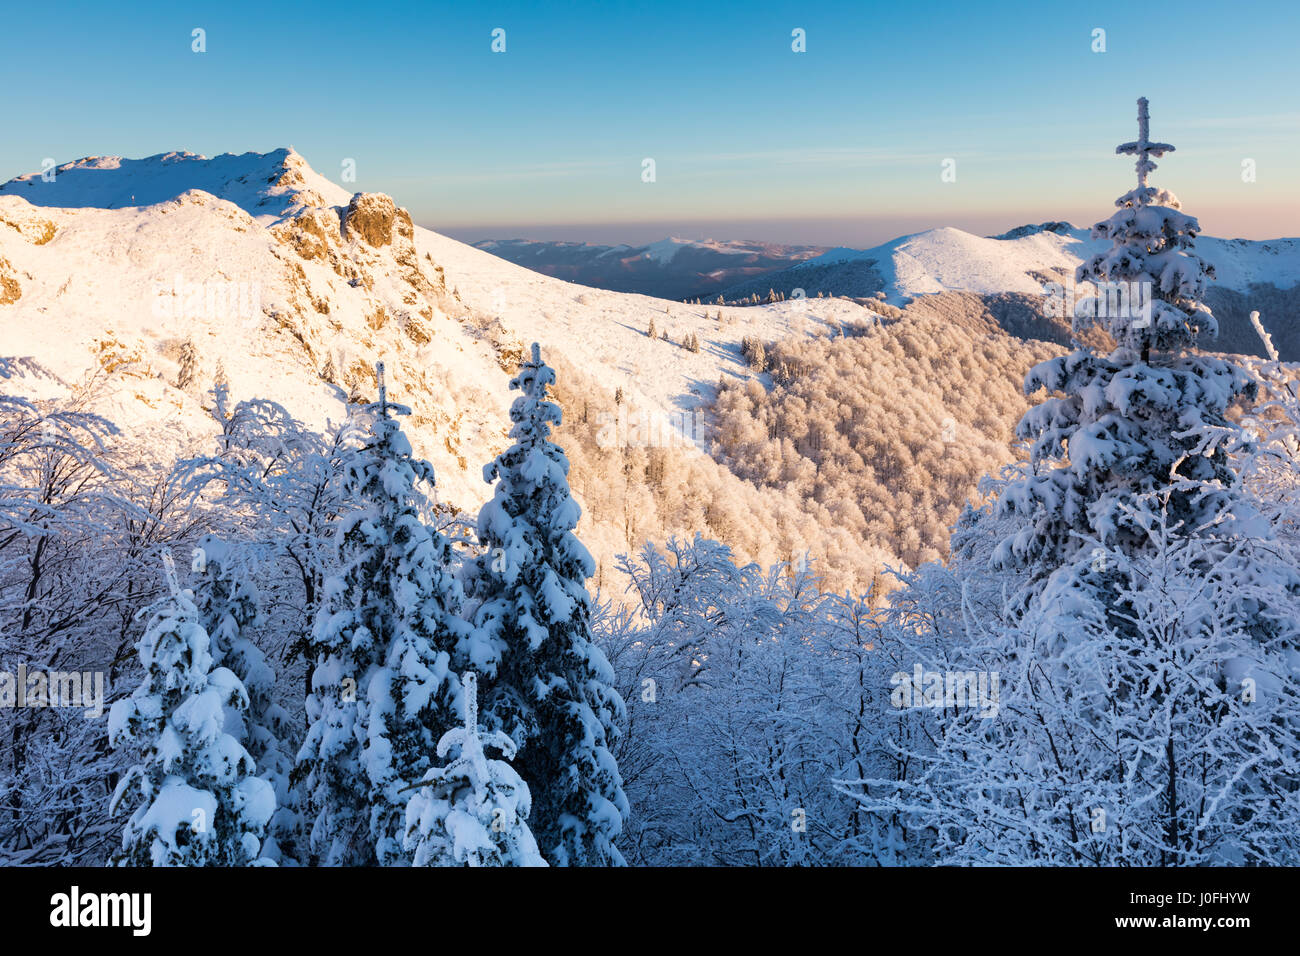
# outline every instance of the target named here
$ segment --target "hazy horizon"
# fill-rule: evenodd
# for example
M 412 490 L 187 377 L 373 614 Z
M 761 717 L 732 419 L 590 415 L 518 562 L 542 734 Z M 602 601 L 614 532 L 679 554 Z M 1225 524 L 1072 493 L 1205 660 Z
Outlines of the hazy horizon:
M 1160 161 L 1153 182 L 1176 193 L 1209 235 L 1271 239 L 1300 233 L 1300 196 L 1294 172 L 1300 133 L 1293 91 L 1300 87 L 1300 66 L 1293 49 L 1300 12 L 1279 0 L 1228 17 L 1210 0 L 1145 5 L 1139 17 L 1124 3 L 1101 2 L 1080 13 L 1011 0 L 973 8 L 941 0 L 920 16 L 903 6 L 868 9 L 846 2 L 694 6 L 670 0 L 651 11 L 609 4 L 398 4 L 360 14 L 337 0 L 325 0 L 307 17 L 238 0 L 198 13 L 147 0 L 127 12 L 73 1 L 55 18 L 40 6 L 15 6 L 0 40 L 0 81 L 35 94 L 13 100 L 0 147 L 0 180 L 89 155 L 146 156 L 182 148 L 209 155 L 293 144 L 318 172 L 351 190 L 389 193 L 421 223 L 459 238 L 569 237 L 594 242 L 642 242 L 671 235 L 862 246 L 943 224 L 987 234 L 1042 220 L 1098 221 L 1133 183 L 1133 161 L 1114 155 L 1115 146 L 1136 136 L 1136 97 L 1151 99 L 1151 135 L 1178 148 Z M 320 54 L 343 41 L 345 52 L 327 70 Z
M 1020 226 L 1051 221 L 1065 221 L 1084 229 L 1108 215 L 1113 207 L 1107 202 L 1092 210 L 1075 209 L 1072 214 L 1041 215 L 1037 212 L 975 215 L 959 214 L 936 220 L 925 217 L 785 220 L 781 219 L 727 220 L 699 220 L 569 223 L 442 223 L 427 220 L 418 224 L 463 242 L 516 239 L 560 242 L 582 242 L 598 245 L 644 245 L 667 238 L 726 241 L 754 241 L 782 245 L 815 245 L 833 247 L 870 248 L 900 237 L 945 226 L 984 236 L 998 235 Z M 1228 224 L 1233 220 L 1220 210 L 1196 213 L 1206 236 L 1260 240 L 1300 237 L 1300 202 L 1290 220 L 1295 224 L 1290 233 L 1272 233 L 1269 222 L 1237 232 L 1215 228 L 1215 223 Z

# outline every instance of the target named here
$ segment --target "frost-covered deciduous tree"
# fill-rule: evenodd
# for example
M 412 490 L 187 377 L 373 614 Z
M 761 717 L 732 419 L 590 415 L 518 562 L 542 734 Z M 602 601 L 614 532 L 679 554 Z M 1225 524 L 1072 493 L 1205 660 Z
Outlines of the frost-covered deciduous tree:
M 368 409 L 373 418 L 369 441 L 345 460 L 346 486 L 359 508 L 340 521 L 337 537 L 339 571 L 327 580 L 311 643 L 314 667 L 307 709 L 310 726 L 294 774 L 301 780 L 308 808 L 312 857 L 325 865 L 397 864 L 405 861 L 403 845 L 406 787 L 423 777 L 441 734 L 454 725 L 459 685 L 451 666 L 451 654 L 470 628 L 454 616 L 458 601 L 449 544 L 420 521 L 418 506 L 422 484 L 433 485 L 433 467 L 416 457 L 395 416 L 410 410 L 387 401 L 380 366 L 380 400 Z
M 365 428 L 351 418 L 318 434 L 308 429 L 279 404 L 263 399 L 245 400 L 228 409 L 223 388 L 213 388 L 213 414 L 220 428 L 215 454 L 185 461 L 177 465 L 189 491 L 209 499 L 228 527 L 225 536 L 253 542 L 270 557 L 282 559 L 269 564 L 278 573 L 264 590 L 277 592 L 282 613 L 276 624 L 285 632 L 278 643 L 301 652 L 320 598 L 321 585 L 330 568 L 334 521 L 349 507 L 344 498 L 342 459 L 359 444 Z
M 18 395 L 0 393 L 0 556 L 18 565 L 21 584 L 20 631 L 34 638 L 47 631 L 64 631 L 73 617 L 69 607 L 84 597 L 101 593 L 98 587 L 68 588 L 55 577 L 64 540 L 102 535 L 115 520 L 141 520 L 144 516 L 124 501 L 117 486 L 122 475 L 107 462 L 108 442 L 120 433 L 115 424 L 87 410 L 97 385 L 93 383 L 75 390 L 67 402 L 36 402 Z M 53 375 L 29 359 L 0 359 L 0 379 L 22 377 L 54 379 Z
M 659 684 L 668 673 L 672 690 L 703 683 L 709 663 L 710 640 L 739 616 L 732 607 L 745 588 L 745 572 L 736 567 L 730 548 L 697 534 L 692 542 L 671 539 L 661 547 L 646 543 L 635 561 L 623 556 L 618 567 L 629 579 L 629 590 L 635 594 L 639 610 L 646 622 L 655 628 L 656 642 L 667 654 L 656 670 Z
M 841 662 L 834 667 L 848 685 L 834 695 L 832 706 L 847 712 L 847 726 L 834 740 L 844 742 L 830 751 L 841 756 L 831 785 L 842 789 L 841 781 L 871 779 L 858 793 L 877 796 L 917 779 L 924 767 L 924 759 L 934 752 L 934 733 L 923 712 L 898 695 L 899 682 L 913 681 L 918 662 L 926 669 L 950 665 L 961 637 L 961 590 L 950 573 L 940 565 L 929 563 L 901 578 L 903 586 L 891 593 L 889 607 L 870 606 L 875 594 L 834 600 L 829 622 L 834 638 L 830 645 Z M 844 826 L 841 844 L 832 844 L 837 862 L 891 866 L 926 865 L 934 862 L 934 833 L 925 825 L 899 812 L 872 812 L 862 805 L 855 805 Z
M 287 712 L 275 698 L 275 674 L 264 653 L 245 632 L 259 619 L 259 596 L 251 576 L 235 549 L 226 541 L 211 535 L 203 537 L 195 550 L 193 569 L 199 576 L 195 588 L 195 604 L 199 613 L 199 624 L 209 635 L 213 665 L 228 668 L 240 681 L 248 695 L 247 708 L 227 708 L 225 730 L 247 749 L 256 764 L 259 774 L 275 790 L 277 810 L 271 822 L 261 856 L 277 862 L 292 861 L 300 820 L 293 805 L 296 796 L 289 785 L 293 761 L 285 742 L 294 738 L 298 732 Z
M 838 660 L 818 619 L 828 608 L 809 575 L 790 575 L 780 566 L 763 573 L 752 567 L 743 570 L 743 585 L 730 599 L 724 623 L 708 637 L 707 662 L 700 687 L 664 692 L 663 706 L 678 705 L 669 735 L 669 764 L 694 798 L 692 810 L 708 834 L 704 862 L 756 865 L 825 865 L 831 862 L 831 848 L 842 838 L 848 809 L 831 788 L 832 773 L 843 750 L 834 737 L 845 727 L 834 703 L 841 686 Z
M 629 810 L 611 749 L 624 713 L 624 702 L 613 688 L 614 674 L 604 654 L 594 645 L 590 631 L 590 599 L 584 582 L 596 572 L 592 557 L 573 532 L 581 512 L 567 485 L 569 465 L 562 450 L 550 441 L 551 426 L 560 424 L 561 410 L 545 396 L 555 377 L 534 343 L 532 354 L 509 385 L 522 393 L 511 406 L 513 445 L 483 469 L 486 482 L 497 481 L 494 496 L 479 512 L 478 532 L 484 552 L 469 569 L 470 615 L 477 631 L 467 647 L 469 664 L 491 679 L 486 708 L 495 724 L 516 740 L 520 750 L 514 765 L 534 796 L 532 827 L 544 855 L 551 865 L 606 865 L 624 862 L 615 844 Z
M 1258 312 L 1249 316 L 1264 345 L 1269 361 L 1261 364 L 1259 372 L 1264 398 L 1242 421 L 1258 439 L 1243 465 L 1243 480 L 1246 487 L 1256 498 L 1269 516 L 1276 535 L 1295 555 L 1294 563 L 1300 566 L 1300 374 L 1294 365 L 1282 363 Z
M 628 712 L 627 730 L 615 750 L 633 811 L 622 844 L 631 862 L 656 865 L 818 865 L 871 863 L 879 859 L 880 826 L 835 791 L 834 780 L 864 772 L 895 773 L 880 754 L 880 699 L 888 696 L 887 673 L 898 669 L 880 650 L 879 626 L 866 598 L 832 597 L 821 592 L 811 572 L 778 566 L 765 572 L 753 564 L 738 568 L 725 545 L 699 537 L 646 546 L 637 557 L 621 559 L 620 567 L 631 581 L 629 607 L 618 611 L 602 605 L 597 623 L 600 640 L 614 661 Z
M 437 755 L 440 761 L 455 753 L 447 765 L 430 768 L 407 806 L 406 846 L 412 853 L 414 866 L 546 866 L 527 823 L 532 801 L 528 788 L 508 762 L 517 753 L 514 741 L 505 733 L 484 731 L 478 723 L 476 674 L 467 671 L 462 677 L 462 703 L 465 716 L 465 726 L 448 731 L 438 742 Z M 485 746 L 500 750 L 503 760 L 486 757 Z
M 224 729 L 228 712 L 242 713 L 248 706 L 248 695 L 237 677 L 226 667 L 213 668 L 209 637 L 199 622 L 198 610 L 186 594 L 179 593 L 172 568 L 168 568 L 171 593 L 144 611 L 150 618 L 147 630 L 136 646 L 146 676 L 133 694 L 114 703 L 109 718 L 108 736 L 115 746 L 137 748 L 140 760 L 121 777 L 109 810 L 138 801 L 125 827 L 116 863 L 129 866 L 237 866 L 257 863 L 265 829 L 276 807 L 272 785 L 256 775 L 256 764 L 245 748 Z
M 122 431 L 92 410 L 103 396 L 104 376 L 95 374 L 72 386 L 29 358 L 0 357 L 0 672 L 14 673 L 21 662 L 30 670 L 74 668 L 89 680 L 96 671 L 111 681 L 115 661 L 126 659 L 131 613 L 155 587 L 156 574 L 143 575 L 143 554 L 135 546 L 137 530 L 149 527 L 150 515 L 131 498 L 139 487 L 120 465 L 128 463 Z M 80 709 L 14 706 L 0 706 L 0 859 L 6 863 L 101 864 L 121 836 L 106 814 L 113 787 L 108 778 L 122 771 L 126 760 L 109 748 L 101 722 Z
M 1300 788 L 1300 694 L 1296 689 L 1296 602 L 1273 549 L 1247 537 L 1215 542 L 1182 533 L 1166 492 L 1125 515 L 1149 536 L 1143 549 L 1097 546 L 1111 569 L 1114 603 L 1086 605 L 1078 614 L 1070 644 L 1058 647 L 1055 618 L 1036 605 L 1016 622 L 967 618 L 964 635 L 944 657 L 933 651 L 923 658 L 926 670 L 998 673 L 998 708 L 994 715 L 950 708 L 921 714 L 936 744 L 901 750 L 918 768 L 909 779 L 865 778 L 845 787 L 871 815 L 899 820 L 928 835 L 939 863 L 975 865 L 1295 865 L 1300 859 Z M 1244 579 L 1237 570 L 1246 563 L 1261 571 Z

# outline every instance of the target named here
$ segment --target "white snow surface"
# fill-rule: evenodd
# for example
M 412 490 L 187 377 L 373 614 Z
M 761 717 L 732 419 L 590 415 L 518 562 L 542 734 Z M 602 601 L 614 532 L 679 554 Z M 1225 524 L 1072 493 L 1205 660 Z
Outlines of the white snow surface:
M 539 341 L 614 390 L 621 387 L 628 407 L 642 414 L 678 415 L 696 406 L 722 376 L 749 375 L 738 350 L 742 336 L 782 337 L 798 329 L 871 317 L 852 302 L 825 300 L 728 310 L 735 321 L 721 326 L 702 306 L 592 289 L 544 276 L 424 228 L 414 229 L 414 246 L 426 277 L 442 267 L 449 297 L 424 325 L 432 340 L 420 345 L 401 333 L 395 321 L 376 331 L 366 321 L 382 305 L 390 317 L 414 311 L 389 247 L 374 250 L 358 239 L 332 235 L 330 240 L 367 271 L 372 288 L 352 284 L 321 259 L 304 259 L 270 230 L 304 210 L 346 207 L 352 194 L 315 173 L 297 153 L 283 148 L 267 154 L 227 154 L 210 159 L 190 153 L 168 153 L 140 160 L 97 157 L 59 166 L 53 183 L 34 174 L 0 185 L 0 256 L 22 289 L 18 301 L 0 307 L 0 355 L 32 356 L 68 381 L 81 381 L 98 360 L 119 356 L 140 360 L 101 410 L 125 429 L 147 427 L 158 442 L 185 443 L 217 431 L 201 399 L 219 359 L 228 373 L 232 399 L 271 398 L 314 427 L 343 417 L 346 395 L 317 376 L 326 354 L 307 355 L 291 327 L 311 324 L 325 335 L 336 364 L 387 362 L 390 398 L 417 406 L 408 427 L 418 453 L 435 463 L 440 497 L 472 510 L 489 496 L 479 468 L 506 447 L 511 393 L 494 351 L 468 318 L 497 318 L 523 344 Z M 190 309 L 186 289 L 200 283 L 259 289 L 260 311 Z M 193 339 L 203 368 L 198 389 L 187 395 L 176 388 L 180 343 Z M 703 346 L 699 353 L 645 337 L 651 318 L 677 342 L 693 331 Z M 411 395 L 419 371 L 433 376 L 425 395 Z M 51 226 L 54 238 L 38 241 Z
M 472 510 L 489 496 L 479 468 L 507 446 L 509 380 L 480 326 L 496 318 L 519 343 L 541 342 L 544 359 L 552 348 L 613 391 L 621 387 L 630 411 L 674 417 L 699 405 L 722 377 L 749 376 L 738 346 L 745 335 L 773 339 L 871 319 L 870 310 L 847 300 L 814 298 L 746 308 L 724 308 L 726 323 L 714 320 L 717 309 L 579 286 L 525 269 L 428 229 L 415 226 L 413 242 L 421 271 L 435 285 L 441 268 L 447 294 L 435 302 L 413 295 L 391 245 L 378 248 L 340 232 L 337 217 L 353 194 L 319 175 L 293 149 L 213 157 L 178 151 L 137 160 L 98 156 L 59 166 L 52 183 L 33 173 L 0 186 L 0 275 L 9 274 L 22 290 L 16 302 L 0 306 L 0 355 L 33 357 L 68 381 L 81 381 L 96 364 L 128 369 L 100 409 L 125 429 L 145 429 L 156 446 L 205 449 L 217 427 L 202 405 L 219 360 L 229 377 L 232 401 L 262 396 L 279 402 L 314 428 L 343 416 L 346 394 L 318 376 L 327 356 L 340 368 L 387 362 L 390 397 L 416 408 L 407 425 L 416 453 L 434 462 L 440 498 Z M 1073 269 L 1092 242 L 1080 231 L 996 241 L 944 227 L 861 252 L 837 249 L 817 259 L 877 258 L 894 301 L 944 289 L 1040 292 L 1041 284 L 1030 272 Z M 1206 240 L 1197 248 L 1220 267 L 1221 281 L 1300 281 L 1300 239 L 1264 243 Z M 327 239 L 346 267 L 360 269 L 360 278 L 342 273 L 323 257 L 304 258 L 282 234 L 302 214 L 325 213 Z M 257 291 L 258 310 L 208 305 L 191 291 L 225 285 Z M 196 344 L 201 368 L 198 385 L 187 394 L 176 387 L 180 344 L 188 337 Z M 652 319 L 674 342 L 650 342 L 644 334 Z M 703 347 L 695 354 L 674 344 L 693 331 Z M 421 343 L 401 331 L 410 318 L 430 337 Z M 389 319 L 380 329 L 369 322 L 379 308 Z M 668 240 L 660 252 L 674 253 L 682 241 Z
M 903 237 L 866 250 L 837 248 L 792 267 L 792 275 L 802 268 L 859 262 L 874 269 L 883 278 L 886 301 L 900 306 L 916 296 L 947 291 L 961 291 L 989 294 L 1008 292 L 1041 294 L 1044 276 L 1063 276 L 1072 281 L 1075 268 L 1086 258 L 1110 247 L 1109 240 L 1091 240 L 1088 229 L 1073 228 L 1061 234 L 1046 230 L 1012 239 L 980 237 L 955 228 L 942 227 Z M 1216 267 L 1218 285 L 1244 292 L 1252 283 L 1270 283 L 1284 289 L 1300 283 L 1300 238 L 1263 241 L 1201 237 L 1197 239 L 1196 252 Z

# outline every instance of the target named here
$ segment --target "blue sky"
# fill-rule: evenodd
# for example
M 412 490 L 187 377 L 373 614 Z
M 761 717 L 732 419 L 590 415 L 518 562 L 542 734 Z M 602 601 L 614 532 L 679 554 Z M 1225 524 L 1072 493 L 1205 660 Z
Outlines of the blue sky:
M 344 159 L 356 160 L 356 189 L 389 192 L 423 224 L 461 237 L 514 236 L 644 242 L 667 234 L 864 245 L 938 224 L 989 232 L 1051 217 L 1091 223 L 1131 184 L 1132 160 L 1114 156 L 1114 145 L 1135 136 L 1135 98 L 1150 97 L 1153 136 L 1176 144 L 1153 180 L 1175 191 L 1209 233 L 1257 238 L 1300 234 L 1300 3 L 1053 4 L 1008 2 L 840 3 L 257 3 L 229 0 L 218 4 L 10 4 L 0 34 L 0 77 L 9 93 L 0 150 L 0 180 L 85 155 L 142 156 L 181 148 L 210 155 L 292 145 L 322 174 L 339 181 Z M 190 51 L 194 27 L 206 30 L 206 53 Z M 491 30 L 506 30 L 506 52 L 493 54 Z M 794 28 L 806 31 L 806 53 L 791 51 Z M 956 160 L 956 182 L 941 182 L 942 162 Z M 1242 160 L 1255 160 L 1256 182 L 1242 182 Z M 1092 52 L 1095 28 L 1106 30 L 1106 53 Z M 655 183 L 641 181 L 645 158 L 655 160 Z

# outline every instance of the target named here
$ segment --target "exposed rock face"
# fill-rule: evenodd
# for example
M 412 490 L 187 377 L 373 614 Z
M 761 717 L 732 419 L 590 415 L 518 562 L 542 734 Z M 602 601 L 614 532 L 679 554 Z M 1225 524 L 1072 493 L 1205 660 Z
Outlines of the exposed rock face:
M 0 258 L 0 305 L 6 305 L 16 302 L 21 295 L 21 288 L 9 262 L 5 258 Z
M 343 236 L 347 241 L 359 241 L 375 249 L 390 247 L 393 260 L 399 267 L 399 275 L 416 291 L 427 299 L 442 304 L 446 294 L 445 279 L 441 270 L 435 266 L 436 281 L 430 279 L 421 266 L 414 241 L 414 225 L 408 211 L 400 207 L 387 195 L 371 193 L 356 193 L 340 216 Z
M 446 294 L 445 279 L 441 269 L 430 263 L 434 271 L 432 277 L 423 269 L 415 247 L 413 222 L 408 212 L 384 194 L 356 193 L 346 207 L 304 207 L 294 215 L 271 228 L 271 233 L 305 260 L 318 260 L 328 263 L 338 275 L 368 289 L 372 286 L 369 267 L 376 261 L 368 250 L 386 250 L 398 267 L 398 274 L 418 293 L 430 301 L 440 303 Z
M 301 258 L 309 260 L 319 259 L 329 261 L 332 249 L 339 244 L 340 224 L 338 212 L 329 208 L 312 207 L 305 209 L 296 216 L 273 227 L 271 231 L 280 240 L 290 245 Z
M 398 223 L 399 234 L 409 240 L 413 239 L 413 225 L 409 214 L 403 209 L 399 209 L 391 198 L 384 194 L 366 193 L 357 193 L 352 198 L 342 217 L 344 237 L 350 240 L 359 239 L 374 248 L 380 248 L 392 244 L 394 240 L 394 222 Z
M 6 197 L 0 205 L 0 226 L 11 228 L 35 245 L 44 245 L 55 237 L 57 230 L 54 222 L 35 214 L 30 205 L 17 197 L 10 199 Z
M 464 309 L 447 290 L 444 271 L 426 255 L 420 257 L 415 244 L 415 229 L 410 215 L 385 194 L 356 193 L 346 205 L 303 205 L 269 228 L 270 234 L 286 249 L 274 253 L 290 270 L 289 310 L 298 318 L 275 316 L 280 327 L 291 332 L 310 356 L 329 351 L 328 343 L 337 333 L 336 323 L 320 321 L 316 316 L 331 316 L 338 286 L 304 264 L 312 262 L 327 266 L 353 290 L 360 291 L 366 304 L 365 327 L 372 333 L 380 333 L 392 326 L 417 346 L 427 345 L 434 338 L 433 323 L 436 314 L 456 314 Z M 352 387 L 345 374 L 342 383 Z

